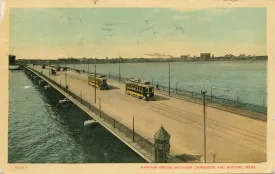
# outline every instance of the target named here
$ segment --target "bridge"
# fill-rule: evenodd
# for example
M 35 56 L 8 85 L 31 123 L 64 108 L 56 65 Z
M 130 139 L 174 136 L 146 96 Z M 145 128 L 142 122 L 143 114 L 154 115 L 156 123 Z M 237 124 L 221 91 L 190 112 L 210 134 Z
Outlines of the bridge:
M 203 104 L 192 102 L 177 98 L 165 95 L 160 92 L 156 91 L 156 96 L 154 101 L 144 101 L 125 94 L 124 89 L 124 84 L 112 79 L 108 79 L 110 90 L 95 90 L 94 87 L 88 85 L 88 74 L 84 73 L 77 73 L 71 70 L 65 71 L 58 71 L 56 76 L 51 75 L 48 66 L 44 70 L 39 66 L 34 66 L 30 65 L 24 67 L 27 74 L 40 82 L 40 84 L 49 86 L 60 92 L 65 97 L 76 105 L 128 146 L 148 162 L 156 162 L 155 158 L 156 154 L 156 133 L 162 130 L 166 131 L 171 135 L 169 152 L 166 153 L 167 157 L 166 162 L 201 162 L 204 157 L 204 135 Z M 267 126 L 265 121 L 251 118 L 214 107 L 206 106 L 206 162 L 249 163 L 266 162 L 266 142 Z

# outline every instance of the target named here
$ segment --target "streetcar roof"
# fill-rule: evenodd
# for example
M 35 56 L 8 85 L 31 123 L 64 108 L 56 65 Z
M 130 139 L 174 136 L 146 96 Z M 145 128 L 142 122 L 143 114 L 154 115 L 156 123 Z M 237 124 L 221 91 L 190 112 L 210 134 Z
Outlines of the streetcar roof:
M 107 80 L 106 76 L 104 75 L 96 75 L 97 76 L 95 77 L 105 80 L 103 79 Z M 90 77 L 94 77 L 95 75 L 92 74 L 90 75 L 88 76 Z
M 126 83 L 131 84 L 137 84 L 141 86 L 148 86 L 152 87 L 154 86 L 150 85 L 150 82 L 146 81 L 142 81 L 139 79 L 128 79 L 126 82 Z
M 126 81 L 137 83 L 149 85 L 151 83 L 148 81 L 142 81 L 139 79 L 135 79 L 131 78 Z

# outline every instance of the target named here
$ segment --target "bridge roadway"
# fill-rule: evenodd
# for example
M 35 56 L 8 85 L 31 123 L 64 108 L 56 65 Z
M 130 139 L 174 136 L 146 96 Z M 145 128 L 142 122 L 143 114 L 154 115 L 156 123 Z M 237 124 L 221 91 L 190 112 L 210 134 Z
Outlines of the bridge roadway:
M 147 102 L 133 97 L 124 93 L 124 84 L 108 78 L 108 83 L 112 88 L 109 90 L 97 90 L 97 97 L 101 97 L 101 107 L 104 112 L 114 117 L 120 122 L 132 129 L 132 117 L 135 116 L 135 131 L 152 142 L 154 133 L 163 125 L 166 130 L 171 134 L 171 155 L 181 155 L 183 154 L 198 155 L 203 159 L 204 150 L 203 125 L 203 107 L 202 105 L 162 95 L 156 91 L 156 100 Z M 207 162 L 212 162 L 213 158 L 213 151 L 215 151 L 216 157 L 216 162 L 235 163 L 254 163 L 266 161 L 266 141 L 267 127 L 266 122 L 253 119 L 210 107 L 206 107 L 206 112 L 207 118 L 206 122 L 207 142 Z M 73 71 L 67 71 L 67 82 L 69 89 L 80 96 L 82 90 L 82 98 L 94 104 L 94 88 L 88 85 L 88 74 L 79 74 Z M 65 86 L 65 72 L 57 72 L 57 76 L 50 76 L 50 78 Z M 48 76 L 48 69 L 43 69 L 43 73 Z M 42 71 L 38 66 L 38 72 Z

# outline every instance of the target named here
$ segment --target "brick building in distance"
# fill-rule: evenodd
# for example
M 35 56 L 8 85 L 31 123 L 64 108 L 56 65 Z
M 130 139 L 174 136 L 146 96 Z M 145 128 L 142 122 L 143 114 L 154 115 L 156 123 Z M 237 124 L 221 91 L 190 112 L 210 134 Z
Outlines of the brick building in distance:
M 9 65 L 15 65 L 16 57 L 15 55 L 9 55 Z
M 211 57 L 211 53 L 200 53 L 200 58 L 205 60 L 209 60 Z

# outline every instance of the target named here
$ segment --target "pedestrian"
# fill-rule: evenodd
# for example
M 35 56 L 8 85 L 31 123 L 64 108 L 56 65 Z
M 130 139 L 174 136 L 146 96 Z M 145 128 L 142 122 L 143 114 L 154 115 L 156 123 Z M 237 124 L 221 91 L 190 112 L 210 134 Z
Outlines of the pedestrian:
M 213 163 L 217 162 L 216 161 L 216 154 L 214 150 L 213 151 L 212 153 L 213 157 Z

